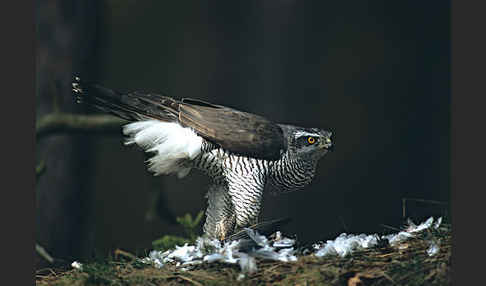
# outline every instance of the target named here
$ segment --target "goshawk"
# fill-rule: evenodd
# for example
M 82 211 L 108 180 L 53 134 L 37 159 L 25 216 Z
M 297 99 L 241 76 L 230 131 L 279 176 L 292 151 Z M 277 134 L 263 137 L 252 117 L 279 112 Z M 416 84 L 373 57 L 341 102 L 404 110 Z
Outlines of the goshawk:
M 222 240 L 240 229 L 256 223 L 261 209 L 262 197 L 266 185 L 271 185 L 281 193 L 300 189 L 310 183 L 315 173 L 317 163 L 333 145 L 330 131 L 317 128 L 306 128 L 282 124 L 276 124 L 261 116 L 194 99 L 184 98 L 179 100 L 159 94 L 136 92 L 122 93 L 94 84 L 84 83 L 77 76 L 71 84 L 78 102 L 82 102 L 130 121 L 123 128 L 123 132 L 127 137 L 126 144 L 135 144 L 154 155 L 148 160 L 148 170 L 157 175 L 166 174 L 175 174 L 180 178 L 185 177 L 193 167 L 209 175 L 212 183 L 207 194 L 208 204 L 203 231 L 208 237 Z

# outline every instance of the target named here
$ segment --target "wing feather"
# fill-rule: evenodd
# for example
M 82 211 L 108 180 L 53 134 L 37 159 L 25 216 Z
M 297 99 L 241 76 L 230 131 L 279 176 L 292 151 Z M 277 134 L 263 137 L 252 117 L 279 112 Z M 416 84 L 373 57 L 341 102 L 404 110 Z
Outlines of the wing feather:
M 282 129 L 276 124 L 261 116 L 236 110 L 231 108 L 206 103 L 200 104 L 195 100 L 183 100 L 179 107 L 179 120 L 182 125 L 192 128 L 202 137 L 219 145 L 225 149 L 238 154 L 262 159 L 273 160 L 278 160 L 283 152 L 286 150 L 286 141 L 284 137 Z
M 178 122 L 185 127 L 190 127 L 200 136 L 216 144 L 229 151 L 240 155 L 269 160 L 278 160 L 287 147 L 285 138 L 282 129 L 276 124 L 261 116 L 245 112 L 199 100 L 187 98 L 181 100 L 177 100 L 167 96 L 158 94 L 138 92 L 123 93 L 112 90 L 99 85 L 84 82 L 76 77 L 72 85 L 78 100 L 130 121 L 158 120 L 164 122 Z

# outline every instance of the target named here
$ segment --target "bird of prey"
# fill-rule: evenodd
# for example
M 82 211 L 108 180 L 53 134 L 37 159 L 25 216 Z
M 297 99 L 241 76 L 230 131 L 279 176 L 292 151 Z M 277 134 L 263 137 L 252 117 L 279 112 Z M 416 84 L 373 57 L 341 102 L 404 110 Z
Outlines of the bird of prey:
M 136 144 L 153 155 L 148 161 L 148 170 L 157 175 L 175 174 L 180 178 L 185 177 L 193 168 L 201 170 L 210 177 L 212 183 L 207 194 L 208 204 L 203 231 L 208 237 L 223 240 L 235 232 L 258 222 L 264 189 L 269 184 L 277 194 L 300 189 L 310 183 L 314 176 L 317 163 L 332 147 L 331 132 L 317 128 L 307 128 L 275 123 L 261 116 L 195 99 L 185 98 L 179 100 L 164 95 L 134 91 L 126 93 L 115 91 L 99 85 L 85 82 L 75 77 L 72 84 L 73 91 L 78 102 L 82 102 L 127 120 L 131 122 L 123 126 L 123 132 L 127 139 L 125 145 Z

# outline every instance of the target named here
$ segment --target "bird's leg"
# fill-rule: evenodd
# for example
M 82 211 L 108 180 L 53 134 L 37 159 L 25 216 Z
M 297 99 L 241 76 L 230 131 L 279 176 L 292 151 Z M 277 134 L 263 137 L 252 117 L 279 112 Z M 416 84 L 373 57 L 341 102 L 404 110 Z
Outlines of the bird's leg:
M 222 218 L 219 222 L 216 223 L 215 230 L 215 236 L 218 240 L 222 241 L 226 239 L 229 236 L 234 233 L 235 224 L 236 220 L 236 216 L 233 212 L 229 217 Z
M 241 178 L 235 183 L 230 182 L 229 187 L 229 192 L 236 217 L 236 230 L 253 225 L 257 223 L 261 208 L 264 185 L 260 183 L 261 181 L 256 180 L 249 176 L 250 177 Z
M 211 185 L 207 194 L 208 202 L 208 207 L 206 211 L 206 220 L 203 228 L 204 234 L 211 238 L 215 238 L 221 240 L 223 240 L 234 232 L 236 221 L 236 217 L 227 186 L 223 185 Z

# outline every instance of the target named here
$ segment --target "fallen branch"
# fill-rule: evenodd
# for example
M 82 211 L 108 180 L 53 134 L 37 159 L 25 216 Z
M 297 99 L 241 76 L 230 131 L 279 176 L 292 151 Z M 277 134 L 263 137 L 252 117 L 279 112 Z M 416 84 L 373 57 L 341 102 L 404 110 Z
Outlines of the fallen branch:
M 47 252 L 43 247 L 36 243 L 35 246 L 36 251 L 39 255 L 50 263 L 52 264 L 54 262 L 54 258 L 48 253 Z
M 46 115 L 39 119 L 36 124 L 36 138 L 39 139 L 46 136 L 57 133 L 121 133 L 121 126 L 128 121 L 109 115 L 83 115 L 64 113 L 52 113 L 47 115 Z

